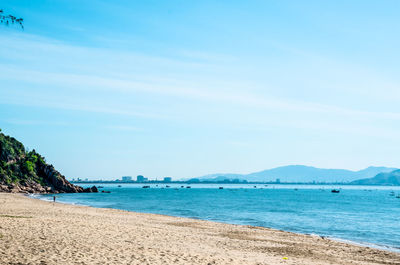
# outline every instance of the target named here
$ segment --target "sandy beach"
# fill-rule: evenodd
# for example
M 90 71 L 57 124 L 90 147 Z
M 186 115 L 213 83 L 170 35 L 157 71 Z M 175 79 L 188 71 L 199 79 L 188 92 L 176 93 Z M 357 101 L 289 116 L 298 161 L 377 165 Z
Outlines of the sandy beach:
M 400 254 L 323 239 L 317 236 L 302 235 L 264 228 L 217 223 L 213 222 L 151 214 L 144 214 L 111 209 L 102 209 L 42 201 L 17 194 L 0 193 L 0 264 L 206 264 L 375 264 L 400 264 Z

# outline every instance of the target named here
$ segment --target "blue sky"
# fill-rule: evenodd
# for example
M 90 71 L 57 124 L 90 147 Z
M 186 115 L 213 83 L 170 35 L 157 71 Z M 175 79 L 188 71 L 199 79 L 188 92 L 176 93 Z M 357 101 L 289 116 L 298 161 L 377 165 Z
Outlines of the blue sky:
M 219 172 L 247 173 L 288 164 L 301 164 L 330 168 L 360 169 L 371 165 L 400 166 L 400 63 L 400 21 L 398 17 L 399 1 L 119 1 L 28 1 L 2 1 L 0 7 L 6 12 L 25 19 L 25 31 L 15 27 L 0 26 L 0 129 L 20 140 L 29 148 L 38 150 L 67 177 L 114 179 L 121 176 L 142 174 L 151 178 L 165 177 L 184 178 Z

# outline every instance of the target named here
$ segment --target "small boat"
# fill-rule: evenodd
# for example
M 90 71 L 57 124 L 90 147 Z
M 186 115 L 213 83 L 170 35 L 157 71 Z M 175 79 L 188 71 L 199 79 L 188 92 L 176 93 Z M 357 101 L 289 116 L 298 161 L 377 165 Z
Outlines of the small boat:
M 121 185 L 118 185 L 118 187 L 121 187 Z
M 97 188 L 104 188 L 104 186 L 97 186 Z
M 146 186 L 141 187 L 143 188 L 150 188 L 150 186 L 146 185 Z
M 223 189 L 223 187 L 219 187 L 219 189 Z
M 333 189 L 330 191 L 333 193 L 339 193 L 340 191 L 341 190 Z
M 166 188 L 169 188 L 171 186 L 167 185 L 166 184 Z
M 187 186 L 186 188 L 191 188 L 191 186 Z
M 399 193 L 396 197 L 396 198 L 400 198 L 400 194 Z
M 181 186 L 181 188 L 184 188 L 184 186 Z
M 101 193 L 112 193 L 109 191 L 103 191 L 105 190 L 101 191 Z
M 257 188 L 257 186 L 254 186 L 254 188 Z

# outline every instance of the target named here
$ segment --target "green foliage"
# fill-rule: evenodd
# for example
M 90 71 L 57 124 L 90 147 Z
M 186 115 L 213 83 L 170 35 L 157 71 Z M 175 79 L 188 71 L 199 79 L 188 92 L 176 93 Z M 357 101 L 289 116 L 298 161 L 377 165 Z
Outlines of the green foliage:
M 25 170 L 29 173 L 33 173 L 34 171 L 34 163 L 30 161 L 25 161 L 24 166 L 25 166 Z
M 45 158 L 43 157 L 34 150 L 27 152 L 23 144 L 15 139 L 0 132 L 0 183 L 8 184 L 17 183 L 25 184 L 23 183 L 35 182 L 45 186 L 47 181 L 42 177 L 43 175 L 41 169 L 46 165 Z
M 14 138 L 9 136 L 7 136 L 2 133 L 0 133 L 0 161 L 5 161 L 7 162 L 11 160 L 14 160 L 19 157 L 25 154 L 25 148 L 22 143 L 18 141 Z

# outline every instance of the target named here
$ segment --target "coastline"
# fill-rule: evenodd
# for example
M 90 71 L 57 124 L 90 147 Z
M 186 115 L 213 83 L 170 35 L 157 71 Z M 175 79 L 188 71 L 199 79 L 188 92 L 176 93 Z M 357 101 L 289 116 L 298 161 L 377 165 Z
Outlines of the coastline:
M 260 227 L 237 225 L 179 217 L 134 212 L 112 209 L 50 202 L 21 195 L 0 193 L 0 242 L 0 264 L 28 263 L 37 264 L 94 264 L 98 263 L 115 264 L 311 264 L 400 264 L 400 253 L 365 247 L 311 235 L 306 235 Z
M 298 235 L 304 235 L 323 238 L 325 239 L 348 244 L 356 246 L 363 247 L 371 248 L 391 252 L 400 253 L 400 248 L 389 246 L 376 244 L 368 242 L 362 242 L 356 241 L 349 239 L 345 239 L 337 237 L 333 237 L 314 233 L 303 233 L 295 231 L 285 230 L 280 229 L 271 227 L 257 226 L 246 224 L 233 223 L 227 222 L 204 219 L 198 218 L 194 218 L 183 216 L 176 216 L 172 215 L 162 214 L 143 212 L 139 212 L 128 210 L 117 209 L 119 210 L 136 213 L 149 214 L 153 214 L 170 217 L 182 218 L 186 218 L 190 220 L 199 220 L 208 221 L 216 223 L 226 224 L 231 225 L 237 225 L 249 227 L 257 227 L 269 229 L 277 231 L 287 232 L 292 233 Z M 52 197 L 45 198 L 44 196 L 49 194 L 24 194 L 26 197 L 45 201 L 52 202 Z M 80 206 L 97 208 L 104 209 L 115 209 L 115 208 L 98 207 L 87 204 L 59 201 L 58 199 L 57 203 Z

